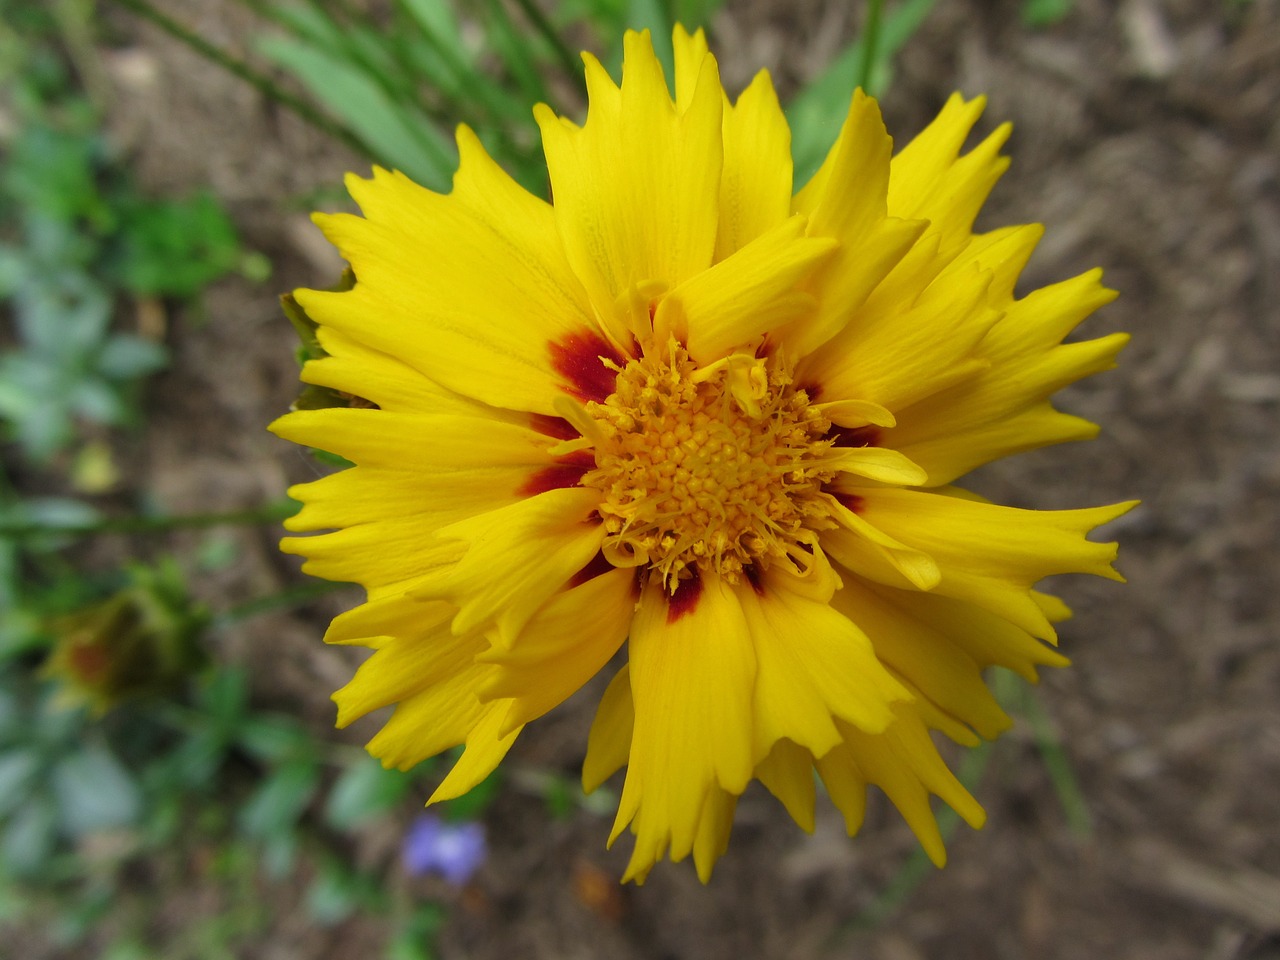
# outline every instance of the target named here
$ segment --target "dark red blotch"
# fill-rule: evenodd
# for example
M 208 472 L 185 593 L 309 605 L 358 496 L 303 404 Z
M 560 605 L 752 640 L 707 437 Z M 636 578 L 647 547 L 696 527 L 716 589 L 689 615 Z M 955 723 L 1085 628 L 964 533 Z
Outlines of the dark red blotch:
M 580 450 L 558 457 L 553 464 L 536 472 L 518 491 L 521 495 L 532 496 L 551 490 L 576 486 L 585 474 L 596 467 L 593 451 L 588 450 Z
M 542 414 L 530 414 L 530 427 L 540 434 L 562 440 L 570 440 L 577 439 L 581 434 L 566 420 L 560 417 Z
M 877 446 L 879 442 L 881 433 L 879 428 L 873 425 L 854 428 L 835 426 L 828 432 L 827 437 L 834 439 L 834 447 L 855 448 Z
M 689 568 L 692 575 L 689 579 L 679 580 L 675 591 L 668 600 L 667 624 L 673 624 L 686 615 L 693 612 L 703 592 L 703 584 L 696 567 Z
M 549 343 L 552 367 L 567 381 L 570 393 L 583 402 L 602 402 L 614 392 L 616 373 L 601 361 L 606 358 L 621 368 L 627 359 L 598 333 L 589 330 L 567 335 L 560 340 Z

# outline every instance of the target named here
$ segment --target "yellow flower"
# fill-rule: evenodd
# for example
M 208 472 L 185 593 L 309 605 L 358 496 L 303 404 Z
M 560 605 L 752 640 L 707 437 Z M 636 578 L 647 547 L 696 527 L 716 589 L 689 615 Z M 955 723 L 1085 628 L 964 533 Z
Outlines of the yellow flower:
M 348 457 L 356 466 L 290 491 L 304 504 L 291 529 L 337 531 L 283 542 L 315 575 L 364 585 L 369 602 L 335 619 L 325 639 L 375 650 L 336 697 L 340 726 L 391 703 L 397 706 L 368 750 L 401 769 L 460 743 L 467 748 L 432 800 L 459 796 L 494 769 L 523 727 L 574 694 L 626 645 L 626 661 L 605 691 L 589 736 L 583 775 L 588 790 L 627 766 L 613 840 L 629 826 L 636 840 L 626 878 L 641 881 L 658 859 L 692 856 L 704 881 L 727 845 L 736 800 L 753 779 L 760 779 L 804 828 L 813 828 L 816 770 L 852 834 L 859 828 L 869 783 L 885 791 L 939 865 L 946 856 L 929 802 L 937 794 L 976 828 L 984 812 L 939 759 L 930 730 L 970 745 L 1010 724 L 981 678 L 995 664 L 1034 679 L 1037 667 L 1067 662 L 1049 647 L 1066 605 L 1032 586 L 1048 575 L 1077 572 L 1112 577 L 1115 548 L 1084 537 L 1131 505 L 1040 512 L 996 505 L 950 484 L 983 462 L 1036 447 L 1094 436 L 1095 425 L 1055 410 L 1047 398 L 1061 386 L 1112 366 L 1124 335 L 1062 345 L 1063 336 L 1111 297 L 1097 270 L 1015 299 L 1013 285 L 1042 232 L 1036 224 L 972 234 L 976 212 L 1008 163 L 999 153 L 1007 125 L 966 154 L 960 150 L 984 104 L 953 96 L 935 122 L 895 156 L 875 101 L 856 92 L 842 131 L 820 171 L 794 195 L 788 128 L 765 72 L 731 105 L 703 37 L 677 29 L 674 101 L 646 34 L 627 34 L 622 87 L 586 55 L 590 110 L 582 127 L 537 107 L 555 205 L 528 194 L 494 164 L 469 128 L 457 132 L 461 163 L 450 195 L 438 195 L 384 169 L 347 184 L 364 214 L 315 217 L 358 278 L 349 292 L 297 291 L 328 355 L 306 364 L 303 380 L 367 400 L 373 408 L 294 411 L 272 426 L 281 437 Z

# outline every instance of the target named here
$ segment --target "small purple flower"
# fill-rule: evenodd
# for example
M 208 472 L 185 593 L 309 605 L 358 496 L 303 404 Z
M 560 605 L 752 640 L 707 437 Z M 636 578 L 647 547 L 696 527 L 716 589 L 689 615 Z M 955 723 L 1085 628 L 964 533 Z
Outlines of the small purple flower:
M 436 872 L 455 887 L 464 885 L 484 861 L 486 850 L 484 828 L 479 822 L 447 823 L 434 814 L 424 814 L 416 819 L 406 834 L 402 852 L 405 869 L 412 875 L 419 876 Z

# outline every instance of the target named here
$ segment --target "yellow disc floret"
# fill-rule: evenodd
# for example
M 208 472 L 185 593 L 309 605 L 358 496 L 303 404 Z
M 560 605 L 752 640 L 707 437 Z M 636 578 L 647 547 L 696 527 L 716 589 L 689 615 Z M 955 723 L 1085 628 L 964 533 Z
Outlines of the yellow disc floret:
M 598 510 L 606 531 L 603 554 L 614 566 L 652 568 L 674 594 L 680 580 L 711 571 L 734 583 L 779 561 L 799 570 L 809 567 L 816 531 L 833 526 L 822 485 L 833 477 L 828 461 L 830 421 L 811 405 L 805 391 L 793 389 L 789 373 L 771 360 L 738 353 L 700 369 L 680 344 L 670 340 L 664 355 L 646 355 L 617 369 L 616 391 L 603 402 L 589 403 L 587 409 L 598 425 L 594 469 L 581 482 L 601 490 L 605 497 Z

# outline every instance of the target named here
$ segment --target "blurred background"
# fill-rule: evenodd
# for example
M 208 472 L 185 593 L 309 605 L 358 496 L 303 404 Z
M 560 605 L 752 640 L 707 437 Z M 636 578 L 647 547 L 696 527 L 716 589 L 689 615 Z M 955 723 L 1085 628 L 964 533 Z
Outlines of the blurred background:
M 612 958 L 1102 958 L 1280 959 L 1280 597 L 1275 550 L 1280 538 L 1280 4 L 1272 0 L 564 0 L 291 0 L 0 0 L 0 924 L 0 956 L 19 958 Z M 1144 505 L 1113 525 L 1128 582 L 1055 582 L 1077 613 L 1061 632 L 1072 665 L 1031 690 L 1005 676 L 992 679 L 1019 725 L 995 745 L 950 758 L 990 815 L 983 831 L 953 830 L 946 869 L 929 867 L 899 816 L 878 796 L 856 841 L 820 802 L 816 833 L 804 835 L 757 784 L 743 798 L 729 852 L 705 889 L 688 864 L 659 866 L 643 888 L 618 886 L 627 846 L 604 850 L 619 782 L 583 798 L 577 781 L 596 685 L 527 731 L 499 773 L 464 798 L 424 815 L 421 804 L 448 765 L 386 773 L 360 749 L 378 720 L 335 732 L 329 693 L 347 681 L 360 655 L 319 642 L 329 618 L 361 600 L 358 590 L 310 581 L 276 548 L 289 485 L 332 469 L 263 429 L 300 397 L 296 363 L 309 347 L 277 300 L 293 287 L 335 284 L 344 266 L 306 218 L 311 209 L 348 209 L 340 178 L 378 160 L 444 190 L 456 161 L 449 130 L 465 119 L 520 182 L 546 193 L 531 103 L 582 116 L 576 50 L 591 49 L 616 66 L 623 26 L 652 26 L 664 38 L 673 18 L 706 25 L 731 93 L 768 68 L 792 120 L 799 178 L 822 158 L 858 82 L 880 93 L 890 133 L 905 143 L 955 90 L 991 98 L 977 135 L 1013 120 L 1012 163 L 978 228 L 1040 220 L 1048 232 L 1023 278 L 1023 291 L 1100 266 L 1122 297 L 1086 323 L 1080 335 L 1132 332 L 1120 369 L 1065 391 L 1058 405 L 1104 425 L 1097 442 L 1035 453 L 985 469 L 967 484 L 1013 505 L 1059 509 L 1141 497 Z

